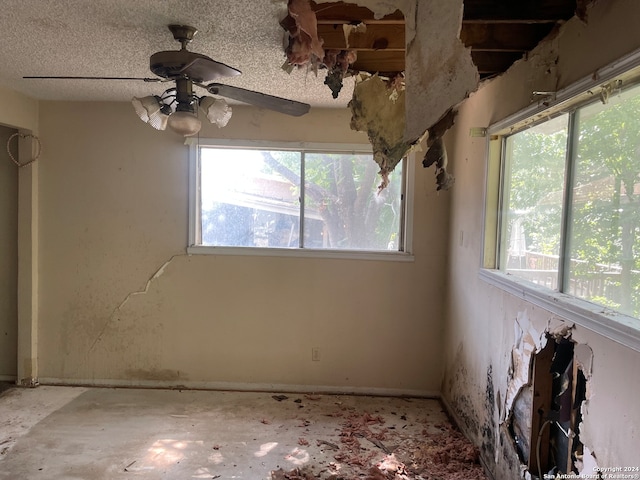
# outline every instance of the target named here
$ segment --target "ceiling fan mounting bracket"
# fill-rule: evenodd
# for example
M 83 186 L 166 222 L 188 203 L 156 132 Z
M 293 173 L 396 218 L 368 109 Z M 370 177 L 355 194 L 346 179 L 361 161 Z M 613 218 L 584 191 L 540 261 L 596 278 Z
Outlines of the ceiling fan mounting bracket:
M 174 38 L 174 39 L 180 42 L 184 50 L 186 47 L 192 40 L 194 36 L 197 32 L 197 29 L 191 26 L 183 25 L 172 24 L 167 26 L 172 33 Z

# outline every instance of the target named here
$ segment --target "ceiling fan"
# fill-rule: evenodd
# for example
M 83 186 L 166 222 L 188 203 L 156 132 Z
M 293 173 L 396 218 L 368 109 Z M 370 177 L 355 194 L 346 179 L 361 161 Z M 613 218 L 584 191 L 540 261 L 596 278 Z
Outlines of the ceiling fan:
M 201 122 L 197 116 L 198 108 L 202 110 L 210 122 L 222 127 L 226 125 L 231 116 L 231 109 L 222 98 L 195 95 L 193 87 L 196 86 L 217 97 L 224 97 L 293 116 L 301 116 L 309 111 L 311 105 L 233 86 L 217 83 L 209 83 L 221 77 L 240 76 L 240 71 L 227 65 L 216 61 L 205 55 L 190 51 L 186 48 L 198 30 L 194 27 L 185 25 L 168 25 L 176 41 L 180 42 L 182 49 L 158 52 L 150 56 L 150 69 L 157 77 L 146 78 L 134 77 L 37 76 L 25 76 L 26 79 L 125 80 L 137 80 L 147 82 L 172 82 L 176 84 L 159 95 L 153 95 L 141 98 L 133 98 L 132 103 L 140 119 L 158 130 L 165 130 L 167 126 L 174 131 L 185 136 L 191 136 L 200 132 Z

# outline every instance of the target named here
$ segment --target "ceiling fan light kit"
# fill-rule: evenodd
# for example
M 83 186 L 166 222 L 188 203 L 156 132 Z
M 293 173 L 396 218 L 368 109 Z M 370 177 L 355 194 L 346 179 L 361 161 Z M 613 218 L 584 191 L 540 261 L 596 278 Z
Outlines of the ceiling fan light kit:
M 222 99 L 205 96 L 200 99 L 199 104 L 200 107 L 206 115 L 208 120 L 213 124 L 214 124 L 221 128 L 226 126 L 232 115 L 232 108 Z
M 148 96 L 143 98 L 133 97 L 132 102 L 134 109 L 141 120 L 157 130 L 164 130 L 168 127 L 175 132 L 184 136 L 194 136 L 200 131 L 202 123 L 197 116 L 197 106 L 204 113 L 209 121 L 220 128 L 226 126 L 232 115 L 232 110 L 223 99 L 206 96 L 201 97 L 194 103 L 176 107 L 175 113 L 170 105 L 165 103 L 162 97 L 156 96 Z M 169 90 L 162 95 L 173 96 Z
M 167 126 L 175 132 L 185 136 L 195 135 L 200 131 L 202 122 L 197 116 L 199 107 L 210 121 L 220 128 L 226 126 L 231 116 L 231 109 L 223 99 L 196 95 L 193 91 L 194 86 L 204 89 L 207 93 L 231 99 L 294 116 L 305 115 L 309 110 L 311 105 L 236 87 L 215 83 L 206 84 L 221 77 L 240 76 L 240 71 L 207 56 L 187 50 L 187 46 L 197 32 L 196 28 L 185 25 L 168 25 L 175 40 L 181 44 L 181 50 L 158 52 L 150 56 L 150 70 L 160 78 L 114 77 L 26 76 L 22 78 L 81 80 L 138 80 L 146 82 L 162 82 L 173 81 L 176 86 L 168 89 L 159 96 L 155 95 L 131 99 L 134 109 L 141 120 L 157 130 L 165 130 Z
M 173 131 L 186 137 L 195 135 L 201 130 L 201 122 L 194 113 L 192 113 L 185 111 L 177 111 L 168 118 L 168 125 Z
M 166 127 L 168 116 L 162 112 L 162 103 L 160 97 L 156 96 L 149 96 L 141 98 L 134 97 L 132 100 L 132 104 L 137 114 L 142 121 L 149 124 L 154 128 L 158 130 L 164 130 Z

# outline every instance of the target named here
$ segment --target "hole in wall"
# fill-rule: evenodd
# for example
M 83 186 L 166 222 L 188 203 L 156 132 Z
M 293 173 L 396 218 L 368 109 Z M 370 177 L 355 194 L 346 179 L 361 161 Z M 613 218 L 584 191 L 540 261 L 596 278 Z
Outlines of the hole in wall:
M 569 337 L 555 337 L 547 333 L 545 346 L 535 354 L 530 365 L 529 376 L 531 382 L 523 387 L 514 399 L 508 429 L 521 462 L 526 466 L 532 478 L 544 478 L 544 474 L 554 474 L 578 473 L 577 465 L 584 453 L 584 446 L 580 440 L 581 406 L 587 399 L 587 379 L 590 374 L 585 375 L 583 363 L 577 360 L 576 343 Z

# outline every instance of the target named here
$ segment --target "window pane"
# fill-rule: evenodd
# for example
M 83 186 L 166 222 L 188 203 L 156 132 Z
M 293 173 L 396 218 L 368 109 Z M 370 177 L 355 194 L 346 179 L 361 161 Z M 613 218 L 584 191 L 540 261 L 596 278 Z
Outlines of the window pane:
M 504 209 L 502 220 L 502 235 L 500 251 L 500 269 L 553 289 L 557 288 L 561 234 L 561 220 L 566 152 L 568 116 L 563 115 L 506 138 L 505 158 Z
M 400 250 L 401 193 L 402 173 L 400 163 L 390 177 L 390 184 L 379 193 L 378 186 L 381 180 L 378 174 L 378 167 L 371 155 L 353 154 L 306 153 L 305 158 L 305 199 L 304 246 L 308 248 L 320 248 L 366 250 Z
M 640 287 L 640 237 L 639 233 L 640 223 L 640 88 L 635 88 L 620 95 L 611 97 L 606 105 L 599 102 L 581 109 L 577 112 L 579 137 L 572 194 L 570 248 L 571 262 L 567 292 L 596 303 L 614 308 L 631 316 L 640 317 L 640 301 L 638 291 Z
M 285 151 L 267 151 L 232 149 L 202 148 L 200 159 L 201 187 L 201 245 L 226 246 L 274 247 L 298 247 L 300 206 L 299 202 L 300 166 L 300 153 Z

